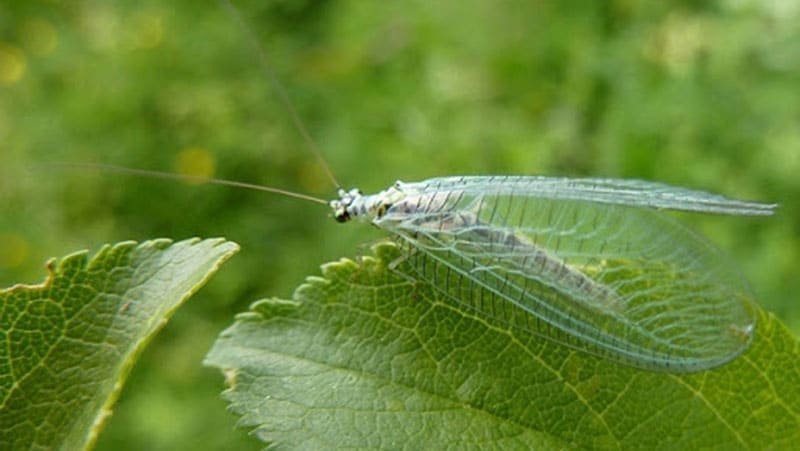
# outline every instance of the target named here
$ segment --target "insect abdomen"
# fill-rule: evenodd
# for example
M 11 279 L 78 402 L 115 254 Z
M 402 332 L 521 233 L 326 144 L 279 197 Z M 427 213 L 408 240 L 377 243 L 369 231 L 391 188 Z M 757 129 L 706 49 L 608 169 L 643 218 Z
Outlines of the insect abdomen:
M 621 310 L 622 302 L 614 290 L 596 281 L 554 254 L 541 247 L 512 227 L 503 227 L 481 221 L 478 212 L 473 211 L 476 205 L 482 204 L 473 202 L 472 210 L 463 210 L 458 208 L 463 196 L 456 192 L 431 196 L 410 196 L 392 207 L 385 221 L 400 220 L 405 228 L 417 230 L 415 238 L 418 245 L 451 252 L 474 260 L 475 266 L 470 272 L 475 273 L 492 269 L 501 259 L 508 270 L 537 275 L 541 284 L 582 301 L 585 307 L 597 309 L 602 313 Z

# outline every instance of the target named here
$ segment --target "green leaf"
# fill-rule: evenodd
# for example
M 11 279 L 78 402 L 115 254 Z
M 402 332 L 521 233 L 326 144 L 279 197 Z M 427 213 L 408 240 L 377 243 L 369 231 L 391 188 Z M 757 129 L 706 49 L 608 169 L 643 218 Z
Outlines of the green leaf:
M 257 437 L 278 446 L 305 448 L 362 447 L 445 448 L 644 448 L 785 448 L 796 444 L 800 438 L 800 355 L 798 343 L 774 316 L 761 312 L 753 346 L 733 362 L 709 371 L 685 375 L 648 372 L 614 364 L 507 328 L 462 310 L 437 296 L 430 286 L 407 280 L 386 268 L 401 255 L 393 244 L 376 245 L 376 256 L 354 261 L 344 260 L 323 266 L 323 277 L 311 277 L 296 291 L 293 300 L 260 300 L 221 335 L 205 362 L 224 370 L 229 388 L 224 394 L 243 426 L 254 427 Z
M 91 447 L 137 356 L 179 306 L 203 285 L 225 260 L 238 250 L 237 244 L 220 239 L 188 240 L 173 244 L 170 240 L 162 239 L 142 243 L 126 242 L 104 247 L 90 260 L 86 251 L 70 255 L 56 263 L 53 259 L 48 263 L 49 275 L 43 285 L 18 285 L 0 292 L 0 449 L 81 449 Z

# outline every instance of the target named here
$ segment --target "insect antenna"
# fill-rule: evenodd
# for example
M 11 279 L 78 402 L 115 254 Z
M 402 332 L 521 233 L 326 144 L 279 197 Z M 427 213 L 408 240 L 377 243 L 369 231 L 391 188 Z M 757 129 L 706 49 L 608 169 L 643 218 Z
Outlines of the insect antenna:
M 97 163 L 80 163 L 52 162 L 50 163 L 42 163 L 41 166 L 71 169 L 96 170 L 107 172 L 114 172 L 122 174 L 158 178 L 188 182 L 213 184 L 247 189 L 283 195 L 294 198 L 327 205 L 329 202 L 323 199 L 308 195 L 277 188 L 237 181 L 215 178 L 183 174 L 151 170 L 130 168 L 121 166 Z
M 304 139 L 308 148 L 314 155 L 330 180 L 338 190 L 342 188 L 321 153 L 316 143 L 301 119 L 284 86 L 276 76 L 265 51 L 252 29 L 243 18 L 240 12 L 230 0 L 219 0 L 222 5 L 244 33 L 245 38 L 252 50 L 257 55 L 262 73 L 268 81 L 279 100 L 288 112 L 294 126 Z

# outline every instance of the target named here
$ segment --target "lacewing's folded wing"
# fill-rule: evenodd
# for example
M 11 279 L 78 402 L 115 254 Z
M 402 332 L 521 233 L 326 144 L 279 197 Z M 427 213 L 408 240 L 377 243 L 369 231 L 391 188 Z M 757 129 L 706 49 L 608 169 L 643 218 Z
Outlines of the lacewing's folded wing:
M 592 354 L 629 365 L 659 371 L 687 372 L 711 368 L 737 357 L 751 343 L 756 318 L 751 291 L 733 264 L 714 246 L 667 215 L 644 206 L 732 214 L 768 214 L 775 206 L 726 199 L 719 196 L 656 184 L 610 180 L 581 180 L 515 177 L 466 177 L 429 180 L 421 183 L 397 185 L 408 195 L 374 222 L 414 249 L 409 257 L 413 276 L 429 282 L 451 300 L 510 326 Z M 635 199 L 634 192 L 645 193 L 646 201 Z

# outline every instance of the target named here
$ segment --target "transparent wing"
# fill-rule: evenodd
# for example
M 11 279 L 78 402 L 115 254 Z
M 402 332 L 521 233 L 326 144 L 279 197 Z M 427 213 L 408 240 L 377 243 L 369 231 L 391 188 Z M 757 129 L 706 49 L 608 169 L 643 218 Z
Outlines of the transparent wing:
M 556 200 L 572 200 L 641 207 L 735 215 L 772 215 L 778 204 L 771 204 L 730 199 L 720 195 L 648 181 L 629 179 L 580 178 L 564 178 L 533 176 L 465 176 L 436 178 L 417 183 L 400 184 L 412 192 L 427 193 L 455 191 L 462 192 L 468 195 L 479 195 L 486 192 L 503 192 L 516 195 L 523 195 Z
M 480 193 L 470 190 L 411 191 L 405 200 L 394 205 L 375 223 L 415 249 L 408 257 L 414 277 L 427 281 L 452 300 L 509 325 L 571 347 L 629 365 L 659 371 L 686 372 L 706 369 L 727 362 L 741 353 L 751 341 L 756 319 L 751 293 L 744 279 L 718 249 L 665 214 L 616 202 L 608 204 L 574 198 L 532 197 L 529 190 L 520 193 L 495 185 Z

